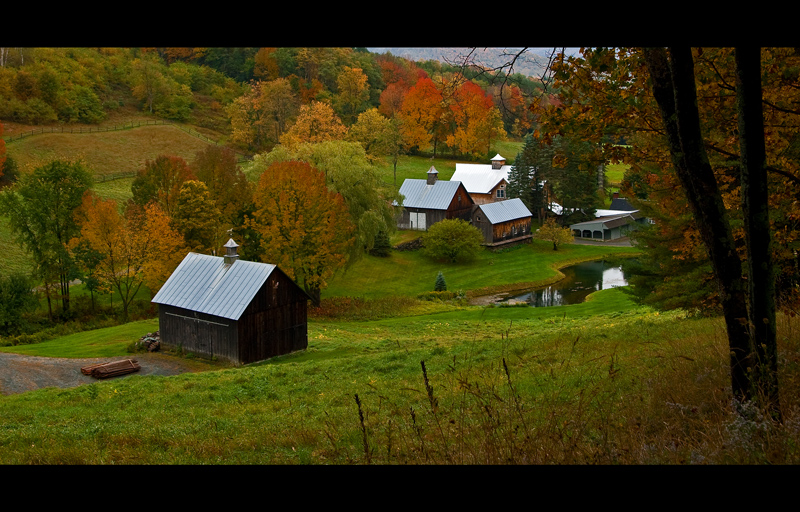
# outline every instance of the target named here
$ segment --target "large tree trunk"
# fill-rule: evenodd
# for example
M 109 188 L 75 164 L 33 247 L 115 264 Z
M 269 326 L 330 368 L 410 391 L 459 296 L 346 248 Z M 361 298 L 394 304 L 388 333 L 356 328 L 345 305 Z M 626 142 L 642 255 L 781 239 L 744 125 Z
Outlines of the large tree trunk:
M 778 400 L 775 288 L 773 266 L 771 255 L 771 241 L 768 206 L 768 189 L 762 101 L 760 48 L 735 48 L 736 83 L 741 164 L 741 178 L 742 200 L 748 259 L 749 317 L 748 325 L 754 353 L 753 368 L 766 404 L 774 415 L 779 415 Z
M 711 261 L 718 284 L 729 343 L 732 392 L 737 399 L 746 400 L 754 398 L 750 369 L 752 365 L 750 338 L 747 326 L 747 300 L 742 273 L 742 265 L 736 253 L 731 229 L 719 189 L 703 145 L 696 96 L 691 48 L 670 48 L 668 58 L 666 50 L 660 48 L 646 49 L 644 53 L 652 83 L 654 95 L 659 107 L 668 138 L 673 164 L 684 189 L 700 234 Z

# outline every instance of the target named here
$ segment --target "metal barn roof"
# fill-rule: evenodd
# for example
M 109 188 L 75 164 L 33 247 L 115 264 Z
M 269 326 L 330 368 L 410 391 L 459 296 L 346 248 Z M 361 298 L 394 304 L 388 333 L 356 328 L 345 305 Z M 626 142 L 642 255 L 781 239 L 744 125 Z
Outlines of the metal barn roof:
M 427 180 L 423 179 L 405 179 L 399 191 L 404 197 L 402 206 L 406 207 L 428 209 L 447 210 L 461 183 L 457 181 L 437 181 L 432 185 L 428 185 Z
M 469 193 L 481 193 L 485 194 L 490 193 L 495 186 L 502 180 L 508 181 L 508 176 L 511 166 L 505 165 L 498 169 L 493 169 L 491 164 L 474 164 L 456 163 L 456 168 L 451 180 L 456 181 L 461 181 Z
M 275 265 L 255 262 L 238 260 L 231 264 L 224 264 L 224 258 L 196 253 L 189 253 L 178 266 L 153 299 L 153 303 L 169 305 L 234 320 L 238 320 L 253 298 L 275 268 Z
M 521 199 L 515 198 L 513 199 L 478 205 L 490 223 L 495 224 L 526 217 L 531 217 L 532 215 Z

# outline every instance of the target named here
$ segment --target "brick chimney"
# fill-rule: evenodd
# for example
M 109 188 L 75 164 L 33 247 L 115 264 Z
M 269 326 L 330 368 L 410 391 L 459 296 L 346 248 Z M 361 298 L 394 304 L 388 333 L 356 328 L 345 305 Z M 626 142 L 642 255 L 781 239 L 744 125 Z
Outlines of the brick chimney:
M 430 185 L 434 185 L 438 179 L 438 171 L 434 168 L 436 167 L 432 166 L 427 173 L 427 184 Z

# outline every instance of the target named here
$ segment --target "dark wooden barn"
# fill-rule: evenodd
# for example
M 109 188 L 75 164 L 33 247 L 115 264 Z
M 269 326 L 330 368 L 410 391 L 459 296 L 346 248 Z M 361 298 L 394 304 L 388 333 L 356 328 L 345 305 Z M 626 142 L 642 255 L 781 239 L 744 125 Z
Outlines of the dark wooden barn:
M 430 167 L 427 180 L 419 179 L 406 179 L 401 186 L 399 193 L 404 196 L 403 209 L 397 220 L 398 229 L 426 230 L 433 224 L 442 220 L 459 218 L 468 222 L 474 202 L 461 182 L 455 181 L 439 181 L 437 169 Z
M 521 199 L 517 198 L 499 202 L 476 205 L 472 213 L 471 223 L 480 230 L 484 238 L 484 245 L 488 247 L 499 247 L 528 241 L 532 238 L 531 225 L 532 215 Z
M 239 260 L 233 240 L 228 240 L 225 258 L 189 252 L 151 302 L 158 304 L 160 337 L 162 345 L 207 357 L 225 358 L 237 364 L 247 364 L 307 348 L 307 294 L 275 265 Z

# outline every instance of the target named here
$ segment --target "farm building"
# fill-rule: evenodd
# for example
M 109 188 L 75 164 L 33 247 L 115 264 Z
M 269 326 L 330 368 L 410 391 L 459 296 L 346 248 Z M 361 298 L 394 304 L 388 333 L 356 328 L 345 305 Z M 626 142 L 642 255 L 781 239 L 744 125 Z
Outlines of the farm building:
M 399 193 L 404 196 L 403 209 L 397 220 L 398 229 L 425 230 L 433 224 L 445 219 L 460 218 L 468 222 L 474 203 L 462 184 L 457 181 L 438 181 L 438 171 L 432 166 L 427 174 L 427 179 L 406 179 L 401 186 Z
M 505 164 L 506 159 L 498 154 L 492 160 L 490 164 L 478 164 L 456 163 L 456 169 L 450 181 L 460 181 L 464 186 L 476 204 L 483 204 L 506 200 L 506 188 L 508 184 L 508 176 L 511 166 Z
M 230 240 L 226 245 L 227 256 L 221 257 L 192 253 L 186 256 L 155 296 L 151 302 L 158 304 L 161 342 L 166 346 L 181 349 L 201 356 L 224 358 L 239 364 L 247 364 L 307 348 L 307 294 L 275 265 L 239 260 L 234 240 Z
M 471 220 L 473 225 L 481 231 L 485 240 L 484 245 L 494 247 L 524 242 L 532 238 L 531 227 L 532 214 L 519 197 L 499 202 L 476 205 L 473 211 Z
M 605 241 L 618 239 L 627 236 L 643 219 L 637 211 L 631 212 L 618 212 L 614 214 L 598 217 L 592 220 L 569 225 L 576 238 L 586 238 Z

